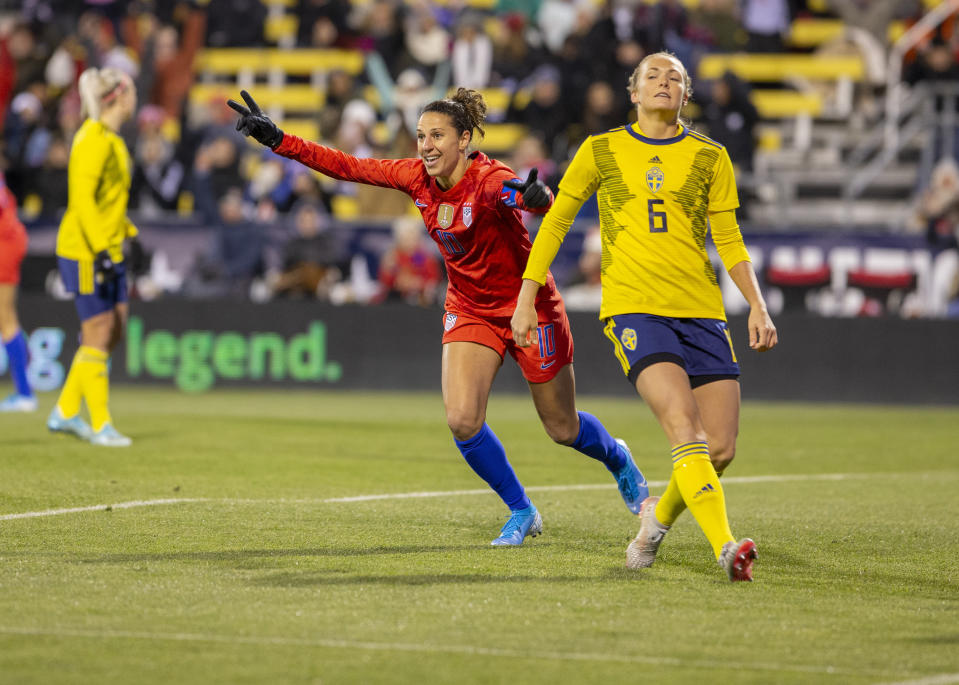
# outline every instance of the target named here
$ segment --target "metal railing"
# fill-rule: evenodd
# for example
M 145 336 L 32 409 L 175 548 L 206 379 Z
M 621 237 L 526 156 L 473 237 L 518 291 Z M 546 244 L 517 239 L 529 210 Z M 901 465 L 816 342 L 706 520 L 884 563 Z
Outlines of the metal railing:
M 901 36 L 890 49 L 886 72 L 885 102 L 883 118 L 877 127 L 881 132 L 867 138 L 851 152 L 847 160 L 851 172 L 843 188 L 843 197 L 850 201 L 860 197 L 883 172 L 898 159 L 900 152 L 922 136 L 930 136 L 924 146 L 917 181 L 927 178 L 936 157 L 935 144 L 940 141 L 944 149 L 952 149 L 956 123 L 955 107 L 959 102 L 959 84 L 926 84 L 911 87 L 902 81 L 904 56 L 955 12 L 959 12 L 959 0 L 946 0 L 925 15 Z

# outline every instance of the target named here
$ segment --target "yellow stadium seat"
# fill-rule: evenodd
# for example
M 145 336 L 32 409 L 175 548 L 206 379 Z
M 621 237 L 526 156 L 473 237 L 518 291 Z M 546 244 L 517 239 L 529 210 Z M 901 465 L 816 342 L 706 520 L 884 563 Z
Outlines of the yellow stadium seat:
M 315 71 L 325 71 L 342 70 L 352 74 L 359 74 L 364 68 L 364 57 L 361 51 L 355 50 L 325 49 L 306 49 L 284 50 L 276 49 L 268 51 L 267 63 L 270 68 L 277 68 L 288 74 L 308 75 Z
M 274 6 L 288 8 L 294 8 L 297 4 L 297 0 L 261 0 L 262 3 L 268 7 Z
M 711 54 L 704 57 L 699 64 L 698 77 L 702 79 L 717 79 L 728 69 L 746 81 L 780 81 L 795 77 L 800 77 L 812 80 L 830 81 L 846 78 L 861 82 L 866 74 L 862 59 L 858 56 L 831 55 L 827 56 L 787 54 L 763 54 L 736 53 L 732 54 Z
M 681 0 L 681 4 L 685 6 L 686 8 L 691 9 L 698 7 L 700 3 L 700 0 Z M 642 0 L 643 4 L 652 5 L 657 4 L 663 0 Z
M 207 49 L 198 53 L 195 63 L 195 70 L 200 73 L 207 72 L 224 75 L 235 75 L 241 71 L 249 69 L 255 71 L 265 71 L 265 51 L 257 48 L 222 48 L 220 49 Z
M 751 92 L 750 98 L 762 118 L 767 119 L 788 118 L 802 113 L 815 117 L 821 115 L 823 108 L 823 99 L 818 93 L 802 93 L 788 90 L 768 89 L 758 89 Z
M 500 116 L 504 115 L 509 107 L 512 95 L 506 89 L 490 87 L 479 90 L 488 108 L 488 116 Z M 454 87 L 447 92 L 447 97 L 451 97 L 456 92 L 456 88 Z
M 838 19 L 825 19 L 804 18 L 794 20 L 791 25 L 788 40 L 791 45 L 800 48 L 812 48 L 842 36 L 844 32 L 844 26 L 842 21 Z
M 363 99 L 375 109 L 379 111 L 382 106 L 382 99 L 379 92 L 375 86 L 371 85 L 368 85 L 363 88 Z
M 511 152 L 517 143 L 523 136 L 527 134 L 527 128 L 521 124 L 505 123 L 498 124 L 489 124 L 484 127 L 485 131 L 485 136 L 479 143 L 479 148 L 489 153 L 500 152 Z
M 360 51 L 333 49 L 297 49 L 287 50 L 276 48 L 267 49 L 247 48 L 219 48 L 203 50 L 198 54 L 196 62 L 196 71 L 200 73 L 206 72 L 222 75 L 235 75 L 244 70 L 250 70 L 256 73 L 264 73 L 274 69 L 293 75 L 308 75 L 316 71 L 327 71 L 341 69 L 353 74 L 361 72 L 364 65 L 364 56 Z
M 350 219 L 354 219 L 360 216 L 360 205 L 355 197 L 339 194 L 333 196 L 331 200 L 332 209 L 334 217 L 345 220 Z
M 284 132 L 292 134 L 309 141 L 315 141 L 319 140 L 319 128 L 317 122 L 312 119 L 285 119 L 276 123 Z
M 264 30 L 264 36 L 268 42 L 275 43 L 279 42 L 282 38 L 291 38 L 295 39 L 299 24 L 299 18 L 292 14 L 283 14 L 279 15 L 272 15 L 267 17 Z
M 527 89 L 521 89 L 516 92 L 513 97 L 513 103 L 518 110 L 525 109 L 531 100 L 532 93 L 531 89 L 525 88 Z
M 505 114 L 509 107 L 511 98 L 511 94 L 507 90 L 500 88 L 488 88 L 480 90 L 490 113 L 501 116 Z
M 321 108 L 325 103 L 325 92 L 306 84 L 299 84 L 273 88 L 259 85 L 253 92 L 257 102 L 262 108 L 280 108 L 285 111 L 314 112 Z M 238 100 L 239 91 L 237 86 L 230 84 L 204 84 L 200 83 L 193 86 L 190 91 L 190 99 L 195 102 L 206 102 L 231 98 Z
M 888 28 L 887 37 L 890 43 L 894 43 L 900 39 L 907 29 L 905 22 L 901 21 L 893 21 Z
M 782 135 L 779 130 L 772 128 L 763 128 L 759 130 L 758 141 L 758 145 L 759 149 L 765 152 L 773 152 L 782 149 Z
M 464 5 L 473 8 L 493 11 L 497 5 L 497 0 L 465 0 L 465 2 L 458 0 L 433 0 L 433 4 L 440 6 L 452 6 L 459 8 Z

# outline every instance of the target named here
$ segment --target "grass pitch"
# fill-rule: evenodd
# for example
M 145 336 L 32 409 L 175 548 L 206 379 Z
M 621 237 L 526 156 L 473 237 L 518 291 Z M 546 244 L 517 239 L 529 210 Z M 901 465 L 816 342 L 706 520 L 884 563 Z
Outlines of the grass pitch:
M 528 397 L 493 395 L 488 417 L 545 520 L 545 534 L 514 550 L 488 547 L 505 519 L 505 507 L 465 465 L 448 435 L 439 394 L 217 392 L 193 397 L 165 390 L 120 387 L 111 398 L 116 424 L 136 440 L 129 450 L 109 450 L 46 434 L 43 422 L 54 398 L 47 396 L 37 414 L 0 416 L 0 683 L 517 683 L 658 682 L 819 683 L 959 683 L 959 457 L 955 451 L 959 409 L 746 403 L 737 459 L 724 481 L 733 533 L 756 539 L 760 553 L 753 584 L 728 584 L 695 522 L 686 513 L 666 538 L 655 567 L 636 573 L 624 568 L 624 549 L 638 529 L 602 466 L 546 439 Z M 640 401 L 581 397 L 578 403 L 628 442 L 657 495 L 669 470 L 668 444 Z

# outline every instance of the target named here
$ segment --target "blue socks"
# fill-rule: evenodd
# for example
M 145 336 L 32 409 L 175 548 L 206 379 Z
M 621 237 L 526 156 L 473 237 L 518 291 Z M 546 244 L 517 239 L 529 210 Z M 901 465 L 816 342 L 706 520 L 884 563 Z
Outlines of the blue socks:
M 27 397 L 32 397 L 33 393 L 27 377 L 27 367 L 29 359 L 29 353 L 27 343 L 21 329 L 11 340 L 3 342 L 8 356 L 10 370 L 17 394 Z
M 469 465 L 502 499 L 511 511 L 521 510 L 529 507 L 531 503 L 508 461 L 503 445 L 485 422 L 479 432 L 465 441 L 455 440 L 456 445 Z
M 626 457 L 614 439 L 597 418 L 585 412 L 578 412 L 580 423 L 580 432 L 571 447 L 584 454 L 603 463 L 613 474 L 626 464 Z

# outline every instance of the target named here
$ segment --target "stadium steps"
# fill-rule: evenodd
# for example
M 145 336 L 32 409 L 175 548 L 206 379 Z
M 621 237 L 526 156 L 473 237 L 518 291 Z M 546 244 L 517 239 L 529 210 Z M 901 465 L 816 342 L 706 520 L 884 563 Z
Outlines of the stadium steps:
M 880 229 L 892 232 L 901 232 L 903 226 L 907 224 L 911 216 L 909 205 L 901 200 L 873 200 L 851 203 L 841 199 L 818 199 L 777 203 L 751 203 L 749 207 L 749 223 L 755 227 L 786 229 L 793 227 L 811 228 L 834 231 L 838 226 Z

